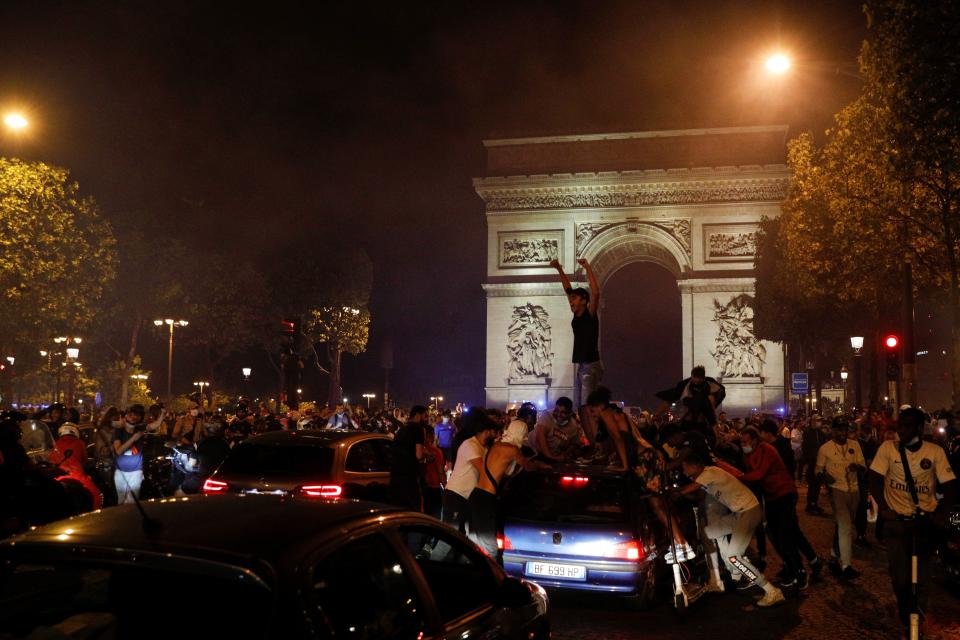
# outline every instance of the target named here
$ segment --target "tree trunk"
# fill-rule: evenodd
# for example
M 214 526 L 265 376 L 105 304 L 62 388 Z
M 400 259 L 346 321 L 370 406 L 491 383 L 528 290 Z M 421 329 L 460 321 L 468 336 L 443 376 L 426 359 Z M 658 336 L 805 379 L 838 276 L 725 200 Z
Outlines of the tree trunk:
M 331 349 L 330 354 L 331 358 L 331 368 L 329 381 L 328 398 L 328 406 L 332 408 L 341 403 L 342 399 L 340 384 L 341 361 L 342 351 L 339 349 Z
M 954 411 L 960 410 L 960 274 L 958 274 L 958 261 L 950 212 L 951 204 L 949 200 L 945 200 L 942 204 L 942 219 L 944 227 L 944 241 L 949 271 L 950 281 L 951 333 L 951 353 L 952 405 Z
M 132 370 L 132 366 L 137 354 L 138 337 L 143 325 L 143 320 L 142 315 L 138 313 L 131 331 L 129 347 L 126 359 L 123 363 L 123 368 L 121 374 L 121 387 L 120 408 L 125 410 L 129 401 L 129 381 Z

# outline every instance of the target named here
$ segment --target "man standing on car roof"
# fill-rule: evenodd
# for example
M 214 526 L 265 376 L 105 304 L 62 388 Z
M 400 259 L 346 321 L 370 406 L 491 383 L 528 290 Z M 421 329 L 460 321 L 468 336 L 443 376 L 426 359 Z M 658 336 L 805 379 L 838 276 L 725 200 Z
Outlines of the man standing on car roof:
M 498 558 L 497 536 L 500 530 L 499 495 L 505 479 L 517 471 L 518 467 L 528 470 L 550 468 L 544 463 L 531 461 L 520 452 L 532 424 L 536 421 L 536 408 L 526 402 L 517 412 L 517 418 L 511 422 L 501 439 L 488 450 L 482 461 L 478 481 L 469 498 L 471 513 L 469 524 L 471 538 L 493 558 Z
M 423 511 L 420 466 L 426 462 L 425 443 L 425 431 L 428 415 L 427 407 L 415 406 L 411 409 L 409 420 L 397 432 L 394 439 L 392 461 L 390 476 L 390 499 L 392 504 L 414 511 Z
M 574 407 L 579 408 L 602 381 L 603 369 L 599 348 L 600 325 L 598 314 L 600 295 L 600 286 L 592 267 L 586 259 L 581 258 L 576 261 L 585 269 L 590 288 L 590 292 L 581 287 L 573 288 L 559 261 L 554 259 L 549 265 L 557 270 L 566 293 L 573 316 L 571 323 L 574 336 L 572 360 L 575 366 L 574 393 Z M 588 428 L 588 435 L 593 439 L 593 434 Z

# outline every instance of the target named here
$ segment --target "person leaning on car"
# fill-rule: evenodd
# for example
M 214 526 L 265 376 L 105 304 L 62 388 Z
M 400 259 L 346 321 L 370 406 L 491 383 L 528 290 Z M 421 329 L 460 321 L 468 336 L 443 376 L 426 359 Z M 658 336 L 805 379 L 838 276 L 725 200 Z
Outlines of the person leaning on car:
M 397 432 L 394 438 L 392 462 L 390 474 L 390 500 L 392 504 L 414 511 L 422 511 L 421 465 L 427 460 L 424 447 L 428 412 L 424 406 L 415 406 L 411 410 L 408 421 Z

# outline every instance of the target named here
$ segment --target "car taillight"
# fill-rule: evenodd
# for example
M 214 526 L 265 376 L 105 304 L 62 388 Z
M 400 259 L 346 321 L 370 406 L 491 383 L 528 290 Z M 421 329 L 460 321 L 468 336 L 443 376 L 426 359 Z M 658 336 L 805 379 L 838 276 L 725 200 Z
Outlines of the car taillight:
M 589 481 L 589 477 L 577 476 L 562 476 L 560 480 L 561 485 L 568 487 L 582 487 L 586 485 Z
M 340 485 L 329 485 L 304 485 L 299 488 L 299 495 L 306 497 L 317 498 L 339 498 L 342 494 L 343 490 Z
M 228 488 L 228 483 L 208 478 L 204 483 L 202 489 L 203 493 L 208 495 L 213 494 L 217 494 L 226 492 Z
M 633 561 L 638 561 L 645 557 L 645 553 L 641 544 L 636 539 L 622 543 L 616 544 L 608 548 L 604 553 L 604 557 L 614 559 L 619 559 Z
M 503 534 L 498 534 L 496 539 L 497 541 L 497 546 L 499 550 L 511 550 L 514 548 L 509 538 Z

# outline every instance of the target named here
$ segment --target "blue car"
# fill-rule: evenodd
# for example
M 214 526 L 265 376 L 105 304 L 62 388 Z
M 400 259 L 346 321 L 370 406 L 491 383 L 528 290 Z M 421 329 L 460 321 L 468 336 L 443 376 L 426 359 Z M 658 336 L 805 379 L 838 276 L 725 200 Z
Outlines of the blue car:
M 544 472 L 522 473 L 510 481 L 504 496 L 504 528 L 498 543 L 502 551 L 503 566 L 508 575 L 534 581 L 546 588 L 621 594 L 636 608 L 647 608 L 655 596 L 657 545 L 661 528 L 649 504 L 649 495 L 632 474 L 615 473 L 602 468 L 567 466 Z

